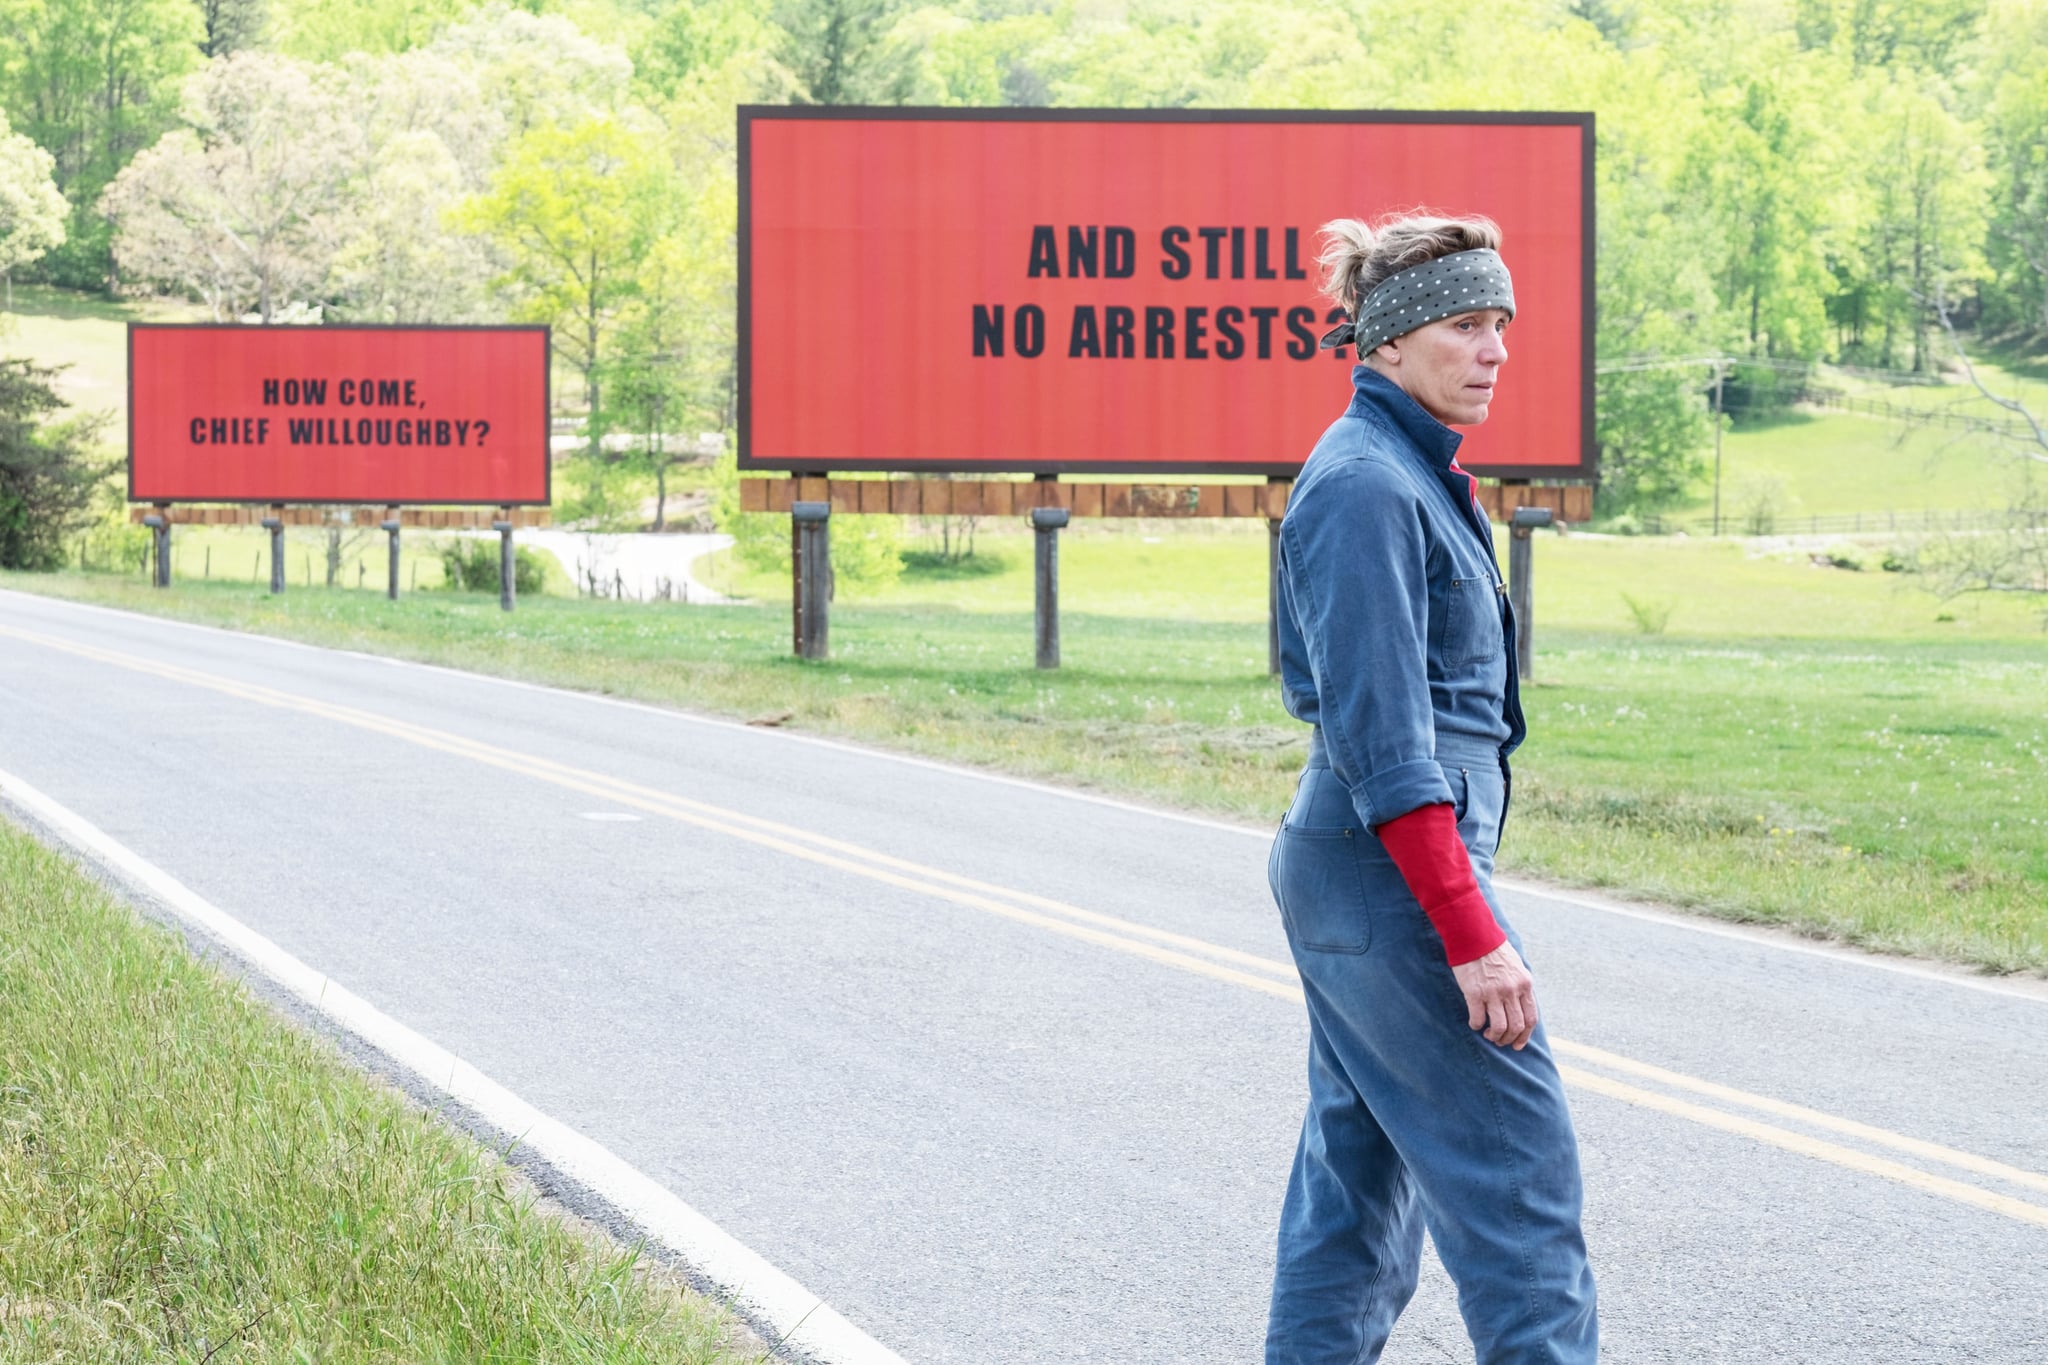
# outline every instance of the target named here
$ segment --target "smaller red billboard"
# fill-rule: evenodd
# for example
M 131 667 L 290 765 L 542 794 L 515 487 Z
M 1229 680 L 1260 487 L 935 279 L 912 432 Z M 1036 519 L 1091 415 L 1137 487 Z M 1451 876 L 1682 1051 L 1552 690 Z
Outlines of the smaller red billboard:
M 131 324 L 129 331 L 129 493 L 132 501 L 520 505 L 550 502 L 547 327 L 328 327 Z

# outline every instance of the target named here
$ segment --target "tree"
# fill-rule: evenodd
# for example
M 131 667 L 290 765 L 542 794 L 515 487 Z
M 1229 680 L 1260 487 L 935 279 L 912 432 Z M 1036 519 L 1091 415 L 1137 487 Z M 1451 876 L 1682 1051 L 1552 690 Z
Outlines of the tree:
M 50 383 L 58 371 L 24 359 L 0 359 L 0 568 L 47 571 L 63 564 L 63 537 L 88 522 L 94 487 L 109 472 L 90 458 L 105 419 L 95 415 L 52 420 L 64 405 Z
M 4 112 L 0 110 L 0 278 L 5 280 L 7 306 L 12 307 L 12 274 L 16 269 L 33 262 L 65 240 L 65 222 L 68 206 L 52 180 L 53 158 L 27 137 L 10 131 Z
M 1929 342 L 1935 322 L 1928 300 L 1981 270 L 1988 181 L 1975 140 L 1932 90 L 1917 87 L 1907 77 L 1893 76 L 1874 93 L 1869 143 L 1878 163 L 1870 177 L 1870 217 L 1865 261 L 1878 288 L 1878 306 L 1883 324 L 1882 364 L 1896 364 L 1901 331 L 1909 342 L 1910 368 L 1922 373 L 1933 365 Z
M 1951 67 L 1957 54 L 1977 28 L 1984 12 L 1984 0 L 1795 0 L 1793 25 L 1803 47 L 1837 49 L 1857 67 L 1907 65 L 1921 70 L 1941 71 Z
M 326 293 L 337 302 L 337 312 L 346 319 L 393 323 L 459 323 L 486 319 L 485 285 L 497 267 L 486 242 L 450 228 L 448 218 L 463 193 L 460 165 L 434 130 L 423 128 L 396 136 L 373 154 L 360 195 L 361 207 L 349 217 L 350 231 L 333 253 Z
M 786 35 L 780 56 L 798 80 L 802 101 L 815 104 L 899 104 L 905 102 L 917 87 L 917 53 L 893 32 L 906 7 L 901 0 L 780 0 L 773 17 Z
M 706 0 L 702 3 L 681 3 L 670 6 L 644 35 L 632 52 L 635 83 L 662 100 L 676 96 L 685 81 L 694 75 L 716 71 L 740 56 L 758 58 L 768 56 L 784 36 L 754 5 L 741 0 Z
M 383 55 L 404 52 L 427 44 L 440 30 L 470 8 L 464 0 L 293 0 L 276 14 L 277 51 L 307 61 L 336 62 L 353 53 Z
M 499 119 L 504 135 L 514 137 L 548 126 L 567 127 L 600 115 L 621 115 L 627 106 L 633 68 L 624 50 L 585 34 L 566 17 L 556 14 L 530 14 L 497 1 L 439 32 L 429 50 L 458 64 L 472 75 L 481 103 Z
M 204 27 L 199 49 L 207 58 L 217 58 L 262 45 L 268 18 L 266 0 L 196 0 Z
M 1987 48 L 1984 78 L 1989 97 L 1983 128 L 1994 174 L 1991 258 L 1996 269 L 1991 295 L 1993 316 L 2048 337 L 2048 4 L 2040 0 L 2010 0 L 1995 7 L 1986 27 L 2007 36 L 2008 40 Z
M 41 262 L 41 273 L 62 282 L 91 288 L 104 285 L 110 264 L 107 232 L 94 211 L 101 191 L 136 152 L 153 142 L 175 119 L 180 81 L 199 64 L 200 13 L 191 0 L 0 0 L 0 107 L 10 111 L 16 128 L 54 156 L 53 179 L 74 210 L 64 244 Z
M 659 236 L 668 207 L 662 168 L 653 152 L 651 135 L 610 116 L 599 116 L 569 127 L 541 126 L 521 136 L 512 145 L 488 192 L 465 203 L 457 216 L 465 226 L 490 236 L 511 264 L 497 283 L 509 294 L 520 317 L 553 325 L 557 346 L 583 376 L 591 456 L 600 455 L 604 428 L 601 385 L 609 338 L 621 307 L 637 288 L 636 267 Z
M 125 169 L 106 193 L 103 208 L 116 225 L 115 256 L 122 269 L 140 280 L 196 293 L 222 321 L 252 311 L 267 323 L 292 300 L 313 301 L 322 294 L 357 203 L 350 190 L 362 160 L 360 132 L 344 115 L 331 70 L 266 53 L 241 53 L 210 64 L 189 86 L 186 117 L 191 127 L 174 131 Z

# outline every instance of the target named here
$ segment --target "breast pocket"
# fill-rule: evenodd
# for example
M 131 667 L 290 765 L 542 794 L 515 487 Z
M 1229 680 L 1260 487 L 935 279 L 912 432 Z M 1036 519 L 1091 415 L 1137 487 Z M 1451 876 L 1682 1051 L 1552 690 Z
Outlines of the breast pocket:
M 1449 579 L 1444 593 L 1443 606 L 1438 625 L 1438 656 L 1444 668 L 1451 669 L 1493 657 L 1503 648 L 1502 621 L 1494 582 L 1489 578 L 1466 577 Z
M 1350 828 L 1308 828 L 1285 824 L 1278 835 L 1271 859 L 1271 884 L 1289 935 L 1300 948 L 1312 951 L 1358 954 L 1367 951 L 1371 933 L 1357 844 L 1364 831 Z

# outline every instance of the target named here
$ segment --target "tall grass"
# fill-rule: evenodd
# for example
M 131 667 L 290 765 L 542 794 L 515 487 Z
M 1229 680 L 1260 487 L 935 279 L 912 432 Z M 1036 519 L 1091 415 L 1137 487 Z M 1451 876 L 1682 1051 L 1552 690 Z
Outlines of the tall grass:
M 649 1362 L 705 1365 L 758 1357 L 735 1349 L 733 1321 L 618 1248 L 550 1213 L 502 1160 L 354 1070 L 327 1046 L 286 1025 L 161 930 L 143 925 L 60 858 L 0 821 L 0 1362 Z

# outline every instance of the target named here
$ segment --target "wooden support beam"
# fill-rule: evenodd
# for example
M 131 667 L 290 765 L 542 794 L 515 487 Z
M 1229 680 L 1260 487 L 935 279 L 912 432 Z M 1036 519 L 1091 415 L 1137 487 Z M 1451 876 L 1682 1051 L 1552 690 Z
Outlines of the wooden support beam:
M 1285 480 L 1263 484 L 1153 483 L 909 477 L 883 480 L 812 477 L 748 477 L 741 480 L 742 511 L 788 513 L 793 499 L 829 502 L 836 512 L 932 516 L 1022 516 L 1037 508 L 1067 508 L 1075 518 L 1278 518 L 1284 515 L 1293 484 Z M 1481 505 L 1492 519 L 1505 521 L 1518 506 L 1548 507 L 1561 522 L 1581 524 L 1591 519 L 1593 490 L 1590 485 L 1482 484 L 1477 491 Z
M 274 517 L 286 526 L 313 527 L 332 525 L 338 518 L 342 524 L 360 527 L 377 527 L 390 516 L 385 506 L 368 507 L 290 506 L 275 508 L 268 505 L 197 506 L 172 504 L 163 512 L 173 524 L 258 526 L 267 517 Z M 489 529 L 503 514 L 499 508 L 430 508 L 408 507 L 401 509 L 397 518 L 405 529 Z M 551 526 L 551 511 L 544 507 L 512 508 L 510 518 L 515 527 L 525 529 Z M 158 514 L 152 506 L 131 506 L 130 522 L 140 524 L 144 516 Z

